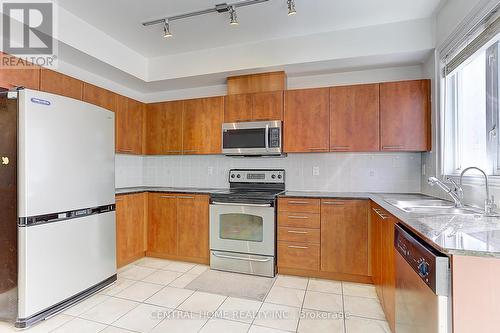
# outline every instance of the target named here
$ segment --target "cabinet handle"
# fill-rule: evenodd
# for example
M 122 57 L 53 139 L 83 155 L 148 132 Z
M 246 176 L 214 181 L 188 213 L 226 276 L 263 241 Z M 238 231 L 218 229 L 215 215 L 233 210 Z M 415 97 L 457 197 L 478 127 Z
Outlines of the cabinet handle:
M 197 152 L 200 150 L 183 150 L 183 152 Z
M 403 147 L 402 145 L 395 145 L 393 146 L 384 146 L 381 148 L 386 149 L 399 149 Z
M 119 149 L 118 152 L 125 152 L 126 153 L 133 152 L 133 150 L 131 149 Z
M 160 198 L 165 198 L 172 199 L 177 197 L 174 196 L 160 196 Z
M 340 150 L 349 149 L 352 147 L 348 146 L 334 146 L 330 148 L 334 150 Z
M 345 202 L 334 202 L 324 201 L 326 202 L 322 202 L 322 204 L 329 205 L 341 206 L 345 205 Z
M 299 249 L 307 249 L 310 247 L 300 246 L 288 246 L 288 248 Z
M 304 231 L 297 231 L 289 230 L 286 232 L 294 234 L 308 234 L 308 232 Z
M 168 150 L 170 151 L 165 151 L 165 153 L 179 153 L 183 151 L 178 150 Z
M 177 196 L 178 199 L 195 199 L 195 197 L 191 196 Z
M 292 215 L 288 216 L 288 218 L 293 219 L 307 219 L 310 217 L 304 216 L 297 216 Z
M 304 201 L 288 201 L 289 204 L 307 204 L 310 202 Z
M 328 150 L 328 148 L 312 147 L 310 148 L 306 148 L 309 150 L 313 150 L 313 151 L 317 150 L 321 150 L 324 151 Z
M 381 212 L 379 209 L 373 208 L 373 209 L 377 214 L 378 215 L 384 220 L 388 218 L 387 216 L 382 213 Z

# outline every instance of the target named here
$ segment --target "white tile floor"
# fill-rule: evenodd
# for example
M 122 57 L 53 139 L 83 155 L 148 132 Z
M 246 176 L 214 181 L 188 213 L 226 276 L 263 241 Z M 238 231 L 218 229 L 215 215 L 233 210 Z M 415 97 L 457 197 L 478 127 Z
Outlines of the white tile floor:
M 366 285 L 279 275 L 264 302 L 237 298 L 184 289 L 194 279 L 208 269 L 208 266 L 150 258 L 144 258 L 119 270 L 117 283 L 58 315 L 25 331 L 31 333 L 65 332 L 72 333 L 128 333 L 132 332 L 175 333 L 212 333 L 278 333 L 282 332 L 317 333 L 385 333 L 390 331 L 373 286 Z M 0 323 L 0 333 L 17 332 L 14 328 L 4 323 Z

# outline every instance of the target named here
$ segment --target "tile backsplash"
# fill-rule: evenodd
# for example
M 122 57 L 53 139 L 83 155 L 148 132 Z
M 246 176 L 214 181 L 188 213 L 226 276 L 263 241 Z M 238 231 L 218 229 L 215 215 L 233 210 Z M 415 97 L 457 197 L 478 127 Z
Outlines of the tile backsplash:
M 322 154 L 295 154 L 282 158 L 234 158 L 216 155 L 204 156 L 131 156 L 117 155 L 116 162 L 116 187 L 139 186 L 206 187 L 223 188 L 228 186 L 228 171 L 232 168 L 280 168 L 286 170 L 286 182 L 288 190 L 336 191 L 405 192 L 420 192 L 421 153 L 326 153 Z

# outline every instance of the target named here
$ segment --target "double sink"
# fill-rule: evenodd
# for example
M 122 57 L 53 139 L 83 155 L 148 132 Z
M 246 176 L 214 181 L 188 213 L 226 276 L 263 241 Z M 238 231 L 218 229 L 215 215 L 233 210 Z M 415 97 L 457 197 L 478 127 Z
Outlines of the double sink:
M 481 214 L 482 210 L 470 207 L 456 208 L 453 203 L 445 200 L 430 197 L 414 195 L 402 198 L 392 198 L 384 200 L 388 203 L 407 213 L 440 215 L 468 215 Z

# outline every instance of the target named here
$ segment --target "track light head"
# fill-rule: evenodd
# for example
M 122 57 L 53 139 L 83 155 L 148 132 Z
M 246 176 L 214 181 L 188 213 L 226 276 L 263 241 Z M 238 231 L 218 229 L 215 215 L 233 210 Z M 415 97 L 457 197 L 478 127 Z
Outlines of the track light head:
M 236 10 L 234 6 L 232 6 L 229 8 L 230 18 L 230 25 L 239 25 L 239 22 L 238 22 Z
M 165 38 L 169 38 L 173 36 L 170 30 L 170 27 L 169 20 L 167 19 L 164 20 L 163 33 L 164 31 L 163 37 Z
M 287 0 L 288 12 L 288 16 L 292 16 L 297 14 L 295 4 L 295 0 Z

